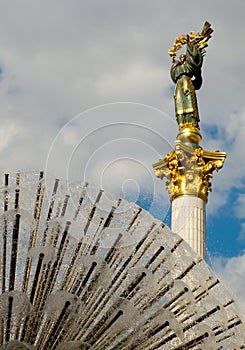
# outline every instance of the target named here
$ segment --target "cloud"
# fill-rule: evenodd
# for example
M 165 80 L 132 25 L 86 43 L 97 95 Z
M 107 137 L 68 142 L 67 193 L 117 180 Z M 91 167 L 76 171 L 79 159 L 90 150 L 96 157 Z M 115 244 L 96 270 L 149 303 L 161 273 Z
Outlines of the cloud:
M 235 204 L 235 211 L 236 217 L 241 218 L 245 218 L 245 194 L 243 193 L 241 194 L 239 194 L 237 200 Z
M 245 281 L 244 277 L 245 273 L 245 254 L 235 257 L 229 258 L 217 257 L 212 260 L 212 267 L 219 277 L 223 280 L 226 285 L 228 290 L 234 294 L 235 301 L 238 303 L 240 312 L 241 312 L 244 320 L 245 320 L 245 296 L 244 292 L 245 286 Z
M 241 225 L 240 233 L 238 237 L 238 240 L 241 241 L 245 241 L 245 222 L 242 222 Z
M 46 165 L 46 171 L 63 177 L 72 182 L 78 179 L 92 183 L 105 190 L 130 201 L 134 200 L 162 220 L 167 214 L 170 205 L 167 192 L 162 190 L 164 183 L 155 177 L 152 170 L 152 163 L 172 150 L 171 137 L 174 133 L 175 125 L 174 121 L 160 111 L 149 106 L 133 103 L 114 103 L 100 106 L 80 114 L 69 123 L 64 125 L 51 147 Z M 165 120 L 157 131 L 152 124 L 153 120 Z
M 10 122 L 6 120 L 5 121 L 1 123 L 0 134 L 0 152 L 6 152 L 7 148 L 11 147 L 11 144 L 18 133 L 21 132 L 21 127 L 16 122 L 10 121 Z

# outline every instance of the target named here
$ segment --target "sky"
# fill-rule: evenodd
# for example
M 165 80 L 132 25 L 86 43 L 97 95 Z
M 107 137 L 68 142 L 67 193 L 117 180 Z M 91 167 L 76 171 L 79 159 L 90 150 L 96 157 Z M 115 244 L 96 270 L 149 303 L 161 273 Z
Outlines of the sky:
M 170 225 L 170 205 L 164 182 L 154 177 L 152 163 L 163 157 L 172 150 L 178 130 L 174 114 L 173 94 L 174 86 L 169 74 L 171 60 L 167 52 L 178 35 L 201 30 L 205 20 L 209 21 L 214 29 L 203 64 L 203 84 L 201 90 L 197 92 L 203 148 L 211 151 L 220 150 L 228 153 L 224 168 L 212 179 L 213 191 L 209 196 L 207 208 L 207 259 L 212 268 L 226 283 L 228 289 L 235 295 L 245 316 L 245 162 L 243 147 L 245 136 L 244 63 L 244 24 L 245 2 L 241 0 L 226 2 L 219 0 L 208 1 L 190 0 L 186 2 L 181 1 L 105 0 L 55 0 L 51 1 L 15 0 L 2 1 L 0 7 L 0 150 L 1 168 L 5 170 L 42 170 L 72 182 L 77 180 L 88 181 L 112 193 L 138 203 L 156 217 Z

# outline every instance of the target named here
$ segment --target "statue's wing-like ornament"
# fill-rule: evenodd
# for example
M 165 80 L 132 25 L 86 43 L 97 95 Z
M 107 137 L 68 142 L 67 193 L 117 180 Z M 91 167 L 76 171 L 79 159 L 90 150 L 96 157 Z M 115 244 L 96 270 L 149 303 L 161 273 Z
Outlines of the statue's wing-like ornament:
M 204 56 L 206 52 L 205 49 L 208 45 L 207 43 L 210 38 L 213 31 L 213 30 L 210 23 L 206 21 L 204 24 L 202 31 L 199 35 L 199 33 L 196 34 L 192 33 L 190 35 L 190 39 L 193 37 L 192 43 L 200 49 L 203 56 Z

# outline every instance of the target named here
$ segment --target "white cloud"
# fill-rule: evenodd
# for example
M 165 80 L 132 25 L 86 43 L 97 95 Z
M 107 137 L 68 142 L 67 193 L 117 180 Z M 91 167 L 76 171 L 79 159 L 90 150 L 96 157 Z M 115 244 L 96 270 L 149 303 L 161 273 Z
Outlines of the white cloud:
M 245 222 L 242 222 L 240 228 L 240 233 L 238 237 L 238 241 L 243 242 L 245 241 Z
M 243 193 L 244 194 L 239 194 L 238 198 L 237 199 L 235 209 L 235 213 L 238 218 L 245 218 L 245 194 Z
M 245 296 L 244 292 L 245 288 L 245 281 L 244 277 L 245 273 L 245 254 L 239 256 L 230 258 L 225 258 L 221 257 L 213 259 L 212 263 L 212 267 L 219 277 L 223 280 L 226 285 L 228 290 L 233 293 L 236 302 L 238 303 L 240 312 L 241 312 L 244 320 L 245 320 Z
M 18 124 L 18 123 L 11 121 L 6 121 L 5 119 L 5 121 L 1 123 L 0 134 L 0 152 L 5 152 L 8 147 L 11 147 L 11 144 L 18 133 L 21 132 L 21 128 Z
M 108 99 L 108 95 L 112 101 L 119 98 L 123 101 L 127 100 L 132 102 L 154 100 L 154 96 L 155 94 L 152 88 L 159 92 L 163 89 L 163 83 L 167 91 L 167 87 L 166 80 L 162 78 L 167 76 L 168 72 L 163 65 L 159 66 L 154 65 L 153 62 L 144 62 L 142 58 L 141 59 L 128 64 L 124 68 L 118 72 L 114 72 L 114 74 L 101 74 L 100 79 L 94 85 L 101 99 Z M 146 83 L 150 90 L 146 89 Z

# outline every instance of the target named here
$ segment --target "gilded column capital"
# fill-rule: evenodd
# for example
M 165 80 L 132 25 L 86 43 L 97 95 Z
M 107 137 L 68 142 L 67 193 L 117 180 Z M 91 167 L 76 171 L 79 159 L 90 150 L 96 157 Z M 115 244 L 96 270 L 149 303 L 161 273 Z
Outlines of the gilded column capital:
M 187 145 L 179 140 L 175 141 L 175 149 L 157 162 L 153 163 L 155 175 L 161 179 L 166 178 L 166 187 L 169 193 L 171 201 L 180 196 L 187 195 L 185 194 L 201 197 L 206 203 L 208 200 L 208 193 L 212 191 L 211 179 L 215 170 L 217 171 L 222 168 L 226 157 L 226 152 L 212 152 L 203 150 L 201 147 L 193 148 L 191 146 Z

